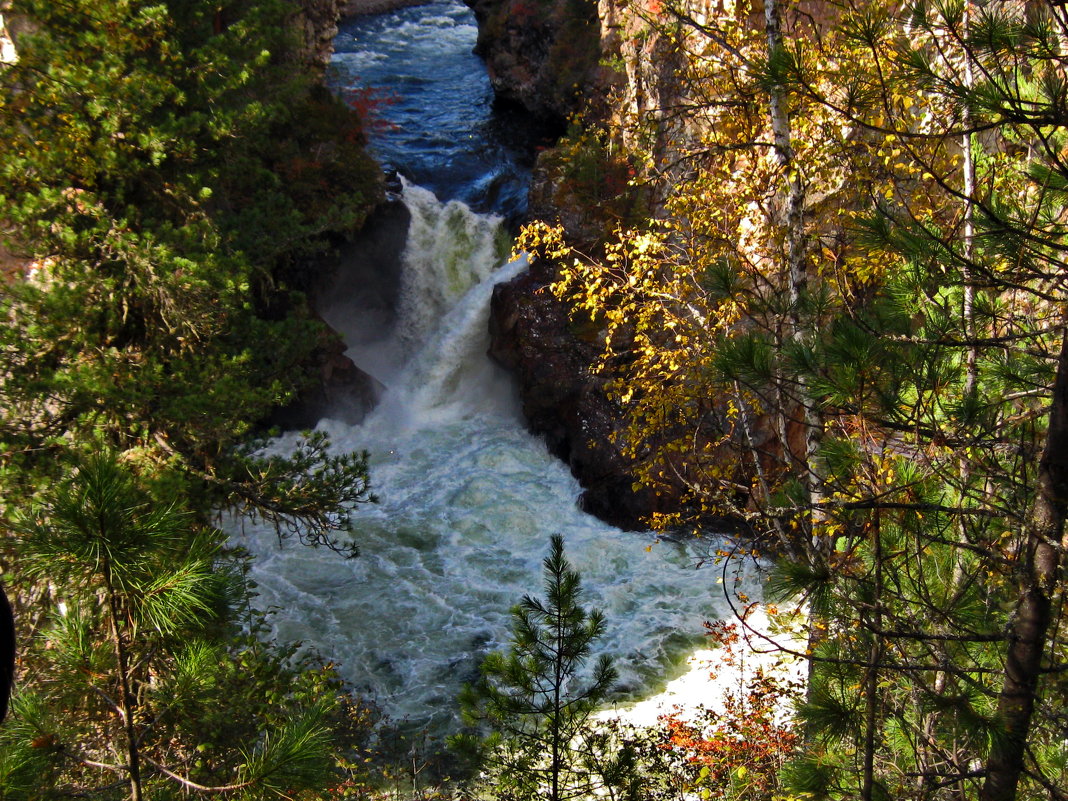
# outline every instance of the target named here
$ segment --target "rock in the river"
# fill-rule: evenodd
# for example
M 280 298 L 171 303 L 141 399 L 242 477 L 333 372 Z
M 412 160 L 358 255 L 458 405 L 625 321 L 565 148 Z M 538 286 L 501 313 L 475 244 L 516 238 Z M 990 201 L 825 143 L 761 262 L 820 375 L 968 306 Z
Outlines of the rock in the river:
M 532 269 L 495 288 L 491 308 L 491 357 L 515 372 L 520 386 L 524 414 L 532 431 L 544 437 L 551 451 L 567 463 L 584 488 L 581 505 L 587 511 L 616 526 L 631 529 L 644 528 L 643 521 L 667 501 L 647 489 L 633 490 L 634 478 L 615 438 L 622 424 L 621 410 L 604 392 L 604 379 L 590 370 L 599 349 L 595 341 L 584 339 L 569 319 L 566 307 L 546 289 L 552 278 L 551 266 L 536 263 Z
M 519 102 L 533 113 L 563 116 L 581 110 L 582 118 L 555 147 L 540 153 L 532 180 L 529 202 L 530 216 L 563 226 L 569 243 L 586 253 L 597 253 L 615 229 L 659 213 L 677 175 L 664 165 L 680 163 L 676 149 L 686 138 L 684 116 L 665 112 L 681 102 L 684 86 L 676 78 L 677 54 L 666 28 L 651 23 L 647 8 L 619 0 L 465 0 L 474 10 L 480 27 L 479 46 L 499 97 Z M 542 264 L 495 291 L 491 315 L 492 355 L 517 373 L 527 422 L 570 467 L 585 488 L 584 508 L 617 525 L 636 528 L 653 513 L 679 511 L 687 494 L 684 484 L 688 466 L 660 457 L 666 466 L 656 492 L 649 489 L 634 490 L 633 468 L 613 438 L 624 426 L 623 410 L 602 390 L 606 379 L 591 372 L 601 351 L 604 331 L 582 331 L 569 319 L 565 307 L 544 289 L 553 279 L 553 265 Z M 724 13 L 715 0 L 684 0 L 682 7 L 697 20 L 710 13 Z M 641 141 L 634 140 L 635 120 L 643 120 Z M 627 153 L 644 153 L 649 159 L 629 159 Z M 661 166 L 648 174 L 645 161 Z M 656 453 L 655 440 L 646 444 Z

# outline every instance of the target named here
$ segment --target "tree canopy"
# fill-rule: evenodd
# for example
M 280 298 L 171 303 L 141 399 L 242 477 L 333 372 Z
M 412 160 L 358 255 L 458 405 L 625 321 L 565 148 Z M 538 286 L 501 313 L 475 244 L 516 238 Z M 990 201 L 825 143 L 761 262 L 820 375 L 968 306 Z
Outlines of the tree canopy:
M 660 109 L 661 119 L 684 120 L 687 131 L 646 168 L 646 180 L 671 186 L 661 218 L 621 233 L 592 259 L 571 250 L 555 229 L 532 226 L 520 243 L 559 263 L 556 294 L 571 303 L 576 317 L 600 326 L 605 347 L 601 364 L 628 416 L 627 447 L 646 485 L 680 481 L 690 491 L 689 511 L 652 520 L 656 526 L 701 532 L 709 512 L 733 513 L 776 561 L 769 593 L 807 608 L 809 692 L 798 713 L 806 734 L 782 785 L 818 798 L 1062 798 L 1063 633 L 1059 625 L 1064 575 L 1065 472 L 1064 193 L 1063 47 L 1068 21 L 1060 4 L 906 3 L 788 4 L 767 0 L 762 7 L 696 16 L 683 4 L 654 4 L 645 9 L 645 34 L 671 37 L 681 68 L 676 106 Z M 639 142 L 642 120 L 624 120 Z
M 29 271 L 4 282 L 0 429 L 7 480 L 32 493 L 30 477 L 55 471 L 55 453 L 107 444 L 140 456 L 202 495 L 261 508 L 271 515 L 303 520 L 312 540 L 324 535 L 294 477 L 310 468 L 264 470 L 234 450 L 273 407 L 289 400 L 312 378 L 312 355 L 328 337 L 301 295 L 321 255 L 362 221 L 379 194 L 379 174 L 364 152 L 360 120 L 314 83 L 318 76 L 298 60 L 290 4 L 276 0 L 228 3 L 223 10 L 187 2 L 24 2 L 12 8 L 21 20 L 17 61 L 0 69 L 0 183 L 4 208 L 0 231 L 5 249 L 22 258 Z M 304 454 L 329 474 L 344 475 L 355 499 L 367 497 L 362 461 L 331 458 L 321 443 L 310 443 Z
M 264 418 L 317 378 L 314 355 L 333 337 L 310 311 L 304 294 L 339 243 L 358 228 L 382 193 L 379 169 L 365 153 L 361 120 L 320 86 L 321 76 L 304 58 L 295 5 L 281 0 L 237 0 L 216 4 L 178 0 L 17 0 L 3 8 L 17 22 L 16 61 L 0 64 L 0 250 L 4 258 L 0 306 L 0 478 L 4 485 L 0 566 L 15 608 L 20 658 L 12 712 L 0 733 L 0 797 L 14 799 L 72 796 L 163 798 L 200 794 L 255 798 L 325 788 L 342 780 L 341 764 L 363 733 L 357 704 L 334 674 L 288 644 L 268 642 L 261 618 L 251 612 L 242 559 L 210 521 L 225 507 L 273 522 L 280 535 L 354 554 L 347 528 L 354 505 L 372 500 L 364 453 L 336 454 L 324 435 L 308 435 L 290 455 L 262 456 Z

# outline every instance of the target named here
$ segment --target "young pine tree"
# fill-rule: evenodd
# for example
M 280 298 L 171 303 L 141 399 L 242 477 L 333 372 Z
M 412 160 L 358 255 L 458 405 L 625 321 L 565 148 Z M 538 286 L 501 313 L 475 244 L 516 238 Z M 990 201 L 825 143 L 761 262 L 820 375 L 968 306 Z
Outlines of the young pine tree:
M 287 670 L 263 649 L 229 648 L 218 637 L 227 631 L 227 606 L 240 587 L 221 566 L 224 556 L 212 531 L 199 529 L 190 515 L 148 493 L 128 466 L 106 451 L 82 461 L 75 473 L 48 492 L 42 505 L 18 521 L 16 563 L 21 578 L 50 585 L 57 612 L 41 638 L 30 640 L 23 656 L 28 675 L 0 739 L 0 799 L 33 799 L 53 783 L 73 795 L 116 796 L 122 786 L 130 801 L 184 794 L 227 792 L 255 797 L 305 788 L 321 789 L 332 777 L 330 730 L 326 721 L 334 702 L 322 687 L 307 689 L 307 675 Z
M 512 646 L 509 651 L 490 654 L 483 663 L 481 681 L 465 688 L 459 700 L 466 723 L 490 731 L 484 738 L 462 734 L 453 740 L 454 746 L 476 752 L 495 786 L 497 797 L 520 799 L 546 798 L 556 801 L 585 795 L 597 781 L 583 758 L 581 742 L 590 715 L 611 691 L 618 675 L 608 656 L 600 656 L 587 683 L 580 682 L 580 672 L 591 651 L 592 643 L 605 631 L 600 611 L 589 612 L 579 605 L 580 578 L 564 557 L 562 536 L 551 537 L 551 553 L 544 561 L 546 600 L 526 596 L 513 610 Z

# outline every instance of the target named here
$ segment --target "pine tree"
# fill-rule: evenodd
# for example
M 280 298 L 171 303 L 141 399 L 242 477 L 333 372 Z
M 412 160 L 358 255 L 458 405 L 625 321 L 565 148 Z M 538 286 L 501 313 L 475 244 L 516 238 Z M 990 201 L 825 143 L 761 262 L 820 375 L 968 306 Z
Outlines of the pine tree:
M 552 536 L 550 554 L 544 561 L 545 601 L 528 595 L 513 610 L 512 648 L 506 653 L 498 652 L 488 655 L 481 666 L 482 679 L 474 686 L 466 686 L 459 700 L 466 723 L 490 731 L 486 737 L 462 736 L 452 740 L 455 747 L 479 753 L 499 797 L 513 799 L 547 798 L 556 801 L 586 795 L 596 780 L 583 759 L 581 744 L 590 715 L 611 693 L 617 674 L 608 656 L 602 654 L 585 684 L 579 672 L 590 655 L 593 642 L 604 633 L 604 619 L 599 611 L 588 612 L 579 605 L 581 591 L 580 578 L 564 557 L 562 536 Z
M 226 620 L 242 589 L 233 573 L 226 571 L 216 532 L 200 529 L 188 513 L 151 497 L 128 466 L 105 450 L 87 459 L 19 523 L 16 559 L 22 577 L 53 583 L 55 606 L 41 640 L 28 645 L 21 659 L 34 673 L 30 687 L 16 697 L 13 719 L 0 737 L 0 773 L 30 798 L 54 781 L 80 794 L 102 789 L 122 776 L 134 801 L 174 788 L 186 793 L 260 792 L 322 787 L 332 774 L 331 741 L 327 718 L 336 701 L 319 686 L 309 699 L 308 678 L 272 662 L 264 648 L 227 647 L 218 635 L 232 634 Z
M 673 188 L 667 224 L 624 234 L 597 259 L 575 259 L 541 230 L 548 258 L 566 257 L 556 289 L 573 303 L 577 318 L 603 326 L 604 367 L 631 416 L 629 451 L 648 465 L 642 480 L 679 479 L 691 490 L 695 508 L 653 522 L 700 528 L 702 510 L 732 510 L 781 546 L 773 592 L 807 602 L 810 618 L 810 695 L 800 713 L 808 735 L 804 754 L 789 770 L 794 788 L 818 798 L 1061 798 L 1066 780 L 1061 713 L 1066 649 L 1061 618 L 1066 518 L 1064 286 L 1066 265 L 1064 71 L 1065 7 L 1058 3 L 894 3 L 870 0 L 837 7 L 820 22 L 783 7 L 780 45 L 763 41 L 743 12 L 687 18 L 684 3 L 667 9 L 668 19 L 681 23 L 690 111 L 699 117 L 684 176 Z M 803 181 L 803 258 L 807 287 L 788 291 L 793 238 L 774 214 L 791 208 L 769 190 Z M 775 95 L 789 115 L 789 167 L 783 164 L 766 116 Z
M 292 461 L 239 459 L 236 447 L 275 406 L 288 402 L 312 377 L 315 349 L 330 337 L 306 306 L 298 267 L 331 247 L 326 233 L 347 233 L 356 227 L 376 199 L 379 172 L 364 151 L 359 120 L 313 82 L 317 77 L 294 61 L 293 4 L 285 0 L 239 0 L 220 6 L 185 0 L 19 1 L 12 10 L 23 22 L 17 61 L 0 68 L 0 246 L 33 264 L 32 272 L 5 276 L 1 292 L 0 449 L 10 456 L 0 468 L 10 488 L 33 494 L 35 482 L 54 481 L 68 443 L 105 441 L 118 450 L 140 449 L 200 498 L 203 507 L 237 504 L 262 512 L 284 531 L 300 527 L 311 541 L 333 543 L 328 534 L 344 525 L 352 501 L 367 500 L 365 462 L 359 455 L 332 458 L 322 438 L 309 440 Z
M 1022 792 L 1051 792 L 1065 780 L 1056 719 L 1049 716 L 1063 662 L 1063 637 L 1054 614 L 1063 582 L 1059 557 L 1065 534 L 1065 402 L 1063 160 L 1066 129 L 1056 110 L 1062 101 L 1064 8 L 1051 4 L 974 6 L 965 2 L 911 5 L 903 19 L 882 3 L 864 4 L 845 16 L 841 30 L 858 52 L 835 80 L 817 81 L 801 67 L 796 85 L 831 106 L 874 141 L 892 168 L 886 189 L 858 228 L 867 256 L 898 267 L 883 283 L 879 298 L 838 327 L 866 346 L 851 368 L 822 371 L 824 396 L 831 407 L 860 411 L 858 429 L 871 444 L 838 449 L 860 457 L 838 471 L 855 482 L 841 487 L 842 556 L 820 590 L 856 628 L 842 627 L 822 654 L 823 702 L 805 713 L 826 723 L 849 718 L 847 686 L 864 686 L 864 709 L 855 708 L 852 734 L 840 727 L 837 738 L 857 749 L 861 797 L 872 798 L 880 786 L 892 795 L 932 798 L 953 794 L 1008 801 Z M 854 769 L 840 763 L 840 782 Z

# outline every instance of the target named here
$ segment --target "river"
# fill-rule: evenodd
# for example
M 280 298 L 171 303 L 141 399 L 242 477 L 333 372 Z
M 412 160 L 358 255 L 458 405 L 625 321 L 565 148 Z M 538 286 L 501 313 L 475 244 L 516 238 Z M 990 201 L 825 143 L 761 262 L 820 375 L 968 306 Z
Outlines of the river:
M 501 216 L 518 213 L 528 180 L 529 141 L 518 148 L 506 133 L 517 126 L 495 112 L 485 70 L 471 54 L 476 31 L 472 14 L 459 2 L 440 1 L 394 13 L 347 22 L 338 34 L 334 85 L 367 96 L 388 97 L 373 128 L 375 154 L 407 176 L 403 196 L 412 218 L 400 282 L 399 302 L 388 323 L 360 309 L 359 293 L 327 293 L 326 317 L 350 339 L 352 357 L 386 386 L 379 405 L 359 426 L 324 418 L 319 424 L 338 448 L 370 451 L 372 481 L 381 503 L 356 509 L 351 535 L 362 555 L 348 562 L 328 551 L 280 543 L 270 528 L 234 524 L 231 538 L 251 551 L 260 609 L 272 610 L 273 635 L 315 648 L 392 717 L 441 735 L 458 726 L 455 697 L 462 683 L 473 678 L 482 655 L 509 645 L 509 609 L 525 594 L 538 594 L 551 533 L 564 535 L 566 556 L 582 574 L 586 605 L 604 610 L 608 630 L 596 647 L 615 656 L 626 698 L 641 698 L 678 673 L 703 636 L 702 622 L 728 613 L 715 570 L 695 568 L 707 545 L 656 540 L 655 535 L 618 531 L 577 509 L 578 486 L 567 470 L 525 429 L 511 378 L 486 357 L 488 304 L 493 285 L 522 271 L 522 262 L 507 263 Z M 282 436 L 271 447 L 288 449 L 293 439 Z

